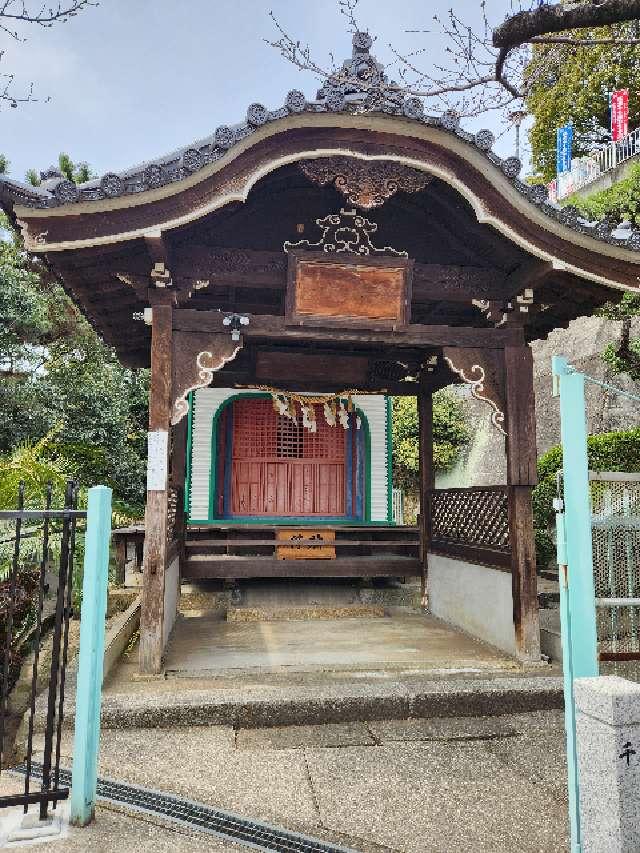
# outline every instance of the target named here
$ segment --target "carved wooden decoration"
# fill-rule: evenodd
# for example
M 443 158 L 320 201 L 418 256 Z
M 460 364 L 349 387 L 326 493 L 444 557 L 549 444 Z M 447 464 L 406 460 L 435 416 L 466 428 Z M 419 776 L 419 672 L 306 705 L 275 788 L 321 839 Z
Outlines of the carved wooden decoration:
M 188 412 L 189 406 L 187 398 L 191 391 L 208 386 L 212 381 L 215 373 L 221 369 L 225 364 L 234 359 L 243 346 L 243 341 L 233 341 L 230 334 L 206 334 L 186 332 L 174 332 L 173 385 L 173 401 L 171 417 L 172 426 L 178 424 Z
M 287 296 L 287 320 L 289 324 L 373 328 L 396 328 L 405 326 L 409 321 L 412 262 L 406 259 L 394 258 L 353 258 L 325 254 L 292 252 L 290 256 Z
M 378 225 L 355 210 L 341 209 L 339 214 L 330 214 L 323 218 L 316 219 L 316 223 L 320 228 L 322 233 L 319 240 L 314 242 L 305 239 L 295 242 L 285 241 L 283 248 L 288 254 L 293 250 L 315 250 L 338 254 L 344 253 L 357 255 L 361 257 L 392 255 L 398 257 L 408 257 L 407 252 L 398 250 L 391 246 L 381 247 L 374 245 L 372 237 L 377 233 Z
M 473 348 L 460 348 L 444 347 L 443 352 L 444 360 L 451 370 L 460 377 L 461 381 L 470 386 L 472 396 L 476 399 L 487 404 L 491 409 L 491 421 L 495 428 L 506 436 L 505 403 L 505 384 L 504 367 L 501 350 L 485 350 Z
M 301 163 L 300 168 L 309 179 L 320 186 L 333 183 L 337 190 L 354 206 L 366 210 L 381 206 L 396 193 L 402 191 L 410 193 L 421 191 L 433 180 L 432 176 L 389 161 L 367 161 L 343 157 L 329 157 L 312 160 Z

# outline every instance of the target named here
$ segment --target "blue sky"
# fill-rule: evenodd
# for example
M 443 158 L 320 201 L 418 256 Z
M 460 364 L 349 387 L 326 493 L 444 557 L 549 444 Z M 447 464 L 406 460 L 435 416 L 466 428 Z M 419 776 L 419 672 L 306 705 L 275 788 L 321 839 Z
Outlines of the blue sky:
M 339 61 L 350 55 L 350 38 L 335 0 L 102 0 L 100 5 L 53 29 L 26 29 L 27 42 L 0 41 L 0 49 L 7 49 L 1 68 L 16 75 L 16 90 L 33 80 L 36 96 L 51 96 L 50 103 L 34 103 L 0 110 L 0 151 L 9 158 L 11 175 L 22 180 L 27 168 L 43 169 L 57 160 L 58 152 L 65 151 L 77 160 L 87 160 L 96 172 L 117 171 L 162 154 L 209 134 L 220 124 L 243 120 L 248 104 L 256 100 L 270 107 L 279 106 L 290 88 L 300 88 L 311 98 L 319 85 L 311 74 L 297 71 L 263 41 L 275 32 L 268 15 L 270 8 L 293 35 L 312 45 L 315 53 L 323 61 L 331 51 Z M 378 0 L 360 0 L 358 22 L 379 38 L 373 50 L 381 61 L 390 61 L 389 41 L 405 52 L 422 46 L 430 63 L 442 57 L 443 41 L 431 17 L 436 12 L 446 14 L 452 0 L 395 0 L 383 3 Z M 453 6 L 472 24 L 479 21 L 478 3 L 454 2 Z M 499 23 L 509 10 L 511 0 L 488 0 L 492 20 Z M 489 127 L 499 134 L 503 130 L 494 114 L 465 125 L 471 128 Z M 504 155 L 513 153 L 514 135 L 512 131 L 498 142 L 495 149 Z M 432 30 L 422 35 L 407 34 L 410 29 Z

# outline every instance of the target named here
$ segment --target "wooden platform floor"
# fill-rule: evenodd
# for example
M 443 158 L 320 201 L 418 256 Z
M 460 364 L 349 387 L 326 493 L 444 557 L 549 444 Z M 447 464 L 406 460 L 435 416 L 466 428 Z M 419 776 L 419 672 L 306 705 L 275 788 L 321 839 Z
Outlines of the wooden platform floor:
M 238 672 L 250 673 L 271 671 L 304 672 L 339 670 L 379 671 L 387 669 L 448 674 L 452 672 L 477 672 L 514 667 L 514 661 L 492 648 L 467 636 L 433 617 L 405 608 L 392 608 L 384 618 L 295 621 L 273 621 L 261 623 L 234 623 L 225 621 L 223 612 L 187 611 L 179 615 L 165 657 L 167 674 L 205 678 Z

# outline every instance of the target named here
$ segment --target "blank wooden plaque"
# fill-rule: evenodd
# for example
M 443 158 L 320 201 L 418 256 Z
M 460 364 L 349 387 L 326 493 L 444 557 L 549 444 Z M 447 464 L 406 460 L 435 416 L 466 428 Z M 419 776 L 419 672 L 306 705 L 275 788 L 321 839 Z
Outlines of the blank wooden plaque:
M 392 328 L 407 325 L 410 300 L 410 282 L 411 262 L 403 258 L 359 258 L 344 260 L 335 256 L 299 255 L 290 258 L 287 303 L 288 321 L 297 324 L 319 324 L 326 325 Z

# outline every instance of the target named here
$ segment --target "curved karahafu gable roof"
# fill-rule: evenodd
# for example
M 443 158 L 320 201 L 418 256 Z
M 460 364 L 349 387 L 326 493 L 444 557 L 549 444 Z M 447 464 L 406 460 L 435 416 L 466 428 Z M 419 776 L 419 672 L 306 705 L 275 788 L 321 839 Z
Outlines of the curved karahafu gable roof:
M 272 110 L 258 103 L 249 104 L 244 122 L 232 126 L 221 125 L 210 136 L 155 160 L 146 162 L 118 174 L 110 172 L 97 179 L 78 185 L 66 179 L 53 167 L 42 173 L 41 187 L 33 187 L 0 175 L 0 199 L 5 207 L 13 208 L 17 217 L 28 210 L 51 211 L 73 214 L 102 210 L 114 202 L 129 198 L 129 204 L 144 203 L 160 191 L 179 192 L 181 187 L 192 186 L 210 175 L 214 167 L 232 159 L 234 151 L 244 150 L 266 132 L 279 132 L 292 127 L 318 126 L 317 116 L 349 117 L 354 119 L 352 126 L 367 126 L 363 116 L 402 117 L 405 126 L 401 132 L 408 136 L 417 135 L 416 128 L 432 130 L 426 136 L 446 147 L 458 140 L 474 151 L 474 156 L 465 155 L 482 169 L 478 156 L 484 159 L 487 176 L 497 171 L 508 181 L 515 192 L 553 222 L 598 241 L 640 252 L 640 231 L 608 222 L 587 222 L 574 207 L 561 208 L 549 201 L 545 187 L 529 185 L 520 180 L 521 162 L 515 157 L 501 158 L 491 150 L 494 142 L 492 131 L 482 130 L 473 135 L 461 129 L 457 116 L 450 112 L 438 117 L 425 115 L 422 101 L 415 97 L 405 97 L 394 84 L 389 84 L 382 69 L 370 52 L 371 38 L 367 33 L 355 33 L 352 57 L 344 63 L 342 76 L 326 83 L 317 94 L 316 100 L 308 101 L 303 93 L 295 89 L 289 92 L 282 107 Z M 366 92 L 358 91 L 341 81 L 366 76 L 368 83 Z M 343 120 L 335 126 L 345 126 Z

